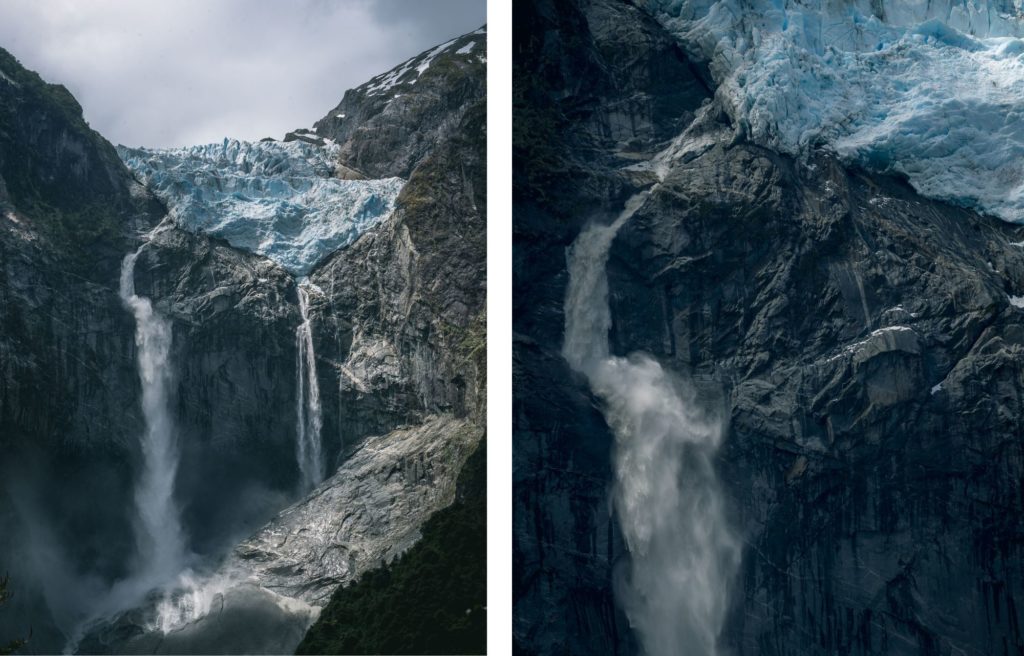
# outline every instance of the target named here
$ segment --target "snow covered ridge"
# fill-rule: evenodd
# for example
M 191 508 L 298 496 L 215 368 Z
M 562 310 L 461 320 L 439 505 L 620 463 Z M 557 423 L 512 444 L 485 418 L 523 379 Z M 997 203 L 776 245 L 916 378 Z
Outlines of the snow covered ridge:
M 486 47 L 486 25 L 473 32 L 450 40 L 428 51 L 410 59 L 391 70 L 375 77 L 361 87 L 368 96 L 386 94 L 397 86 L 406 84 L 413 85 L 419 80 L 420 76 L 428 70 L 437 57 L 442 55 L 463 57 L 468 60 L 475 59 L 481 63 L 486 63 L 485 51 Z M 474 53 L 474 47 L 479 43 L 481 47 L 476 50 L 481 54 Z
M 222 238 L 233 246 L 271 258 L 297 276 L 304 276 L 325 256 L 349 244 L 392 212 L 396 199 L 405 182 L 399 178 L 367 180 L 344 180 L 333 177 L 338 146 L 332 143 L 322 147 L 297 141 L 287 143 L 272 141 L 253 143 L 225 139 L 222 143 L 167 150 L 118 147 L 119 155 L 140 180 L 166 203 L 173 220 L 181 228 Z
M 1024 0 L 643 0 L 646 8 L 692 52 L 708 60 L 721 100 L 741 130 L 752 140 L 785 153 L 800 155 L 815 147 L 831 150 L 844 160 L 879 171 L 904 174 L 920 193 L 998 216 L 1010 222 L 1024 223 L 1024 38 Z

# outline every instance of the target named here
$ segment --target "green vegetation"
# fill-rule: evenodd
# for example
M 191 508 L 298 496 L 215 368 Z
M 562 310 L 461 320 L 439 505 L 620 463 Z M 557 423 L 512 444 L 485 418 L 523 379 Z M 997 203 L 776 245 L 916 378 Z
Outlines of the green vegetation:
M 0 644 L 0 656 L 8 656 L 17 652 L 23 646 L 27 643 L 27 639 L 17 639 L 4 644 Z M 2 576 L 4 577 L 0 577 L 0 606 L 4 605 L 10 598 L 11 594 L 7 588 L 9 579 L 7 575 Z
M 82 122 L 82 108 L 70 92 L 63 85 L 51 84 L 47 83 L 35 72 L 25 69 L 15 57 L 0 47 L 0 72 L 28 93 L 38 96 L 43 103 L 60 113 L 62 118 L 69 123 Z
M 95 245 L 107 245 L 121 239 L 128 210 L 127 174 L 112 146 L 88 126 L 82 115 L 81 106 L 64 86 L 46 83 L 35 73 L 26 69 L 9 53 L 0 48 L 0 72 L 9 82 L 0 81 L 5 90 L 0 95 L 0 203 L 5 190 L 16 210 L 30 219 L 30 224 L 62 251 L 81 254 L 82 262 L 68 262 L 87 268 Z
M 460 471 L 456 501 L 449 507 L 438 512 L 424 525 L 422 540 L 389 566 L 365 574 L 358 582 L 337 590 L 298 648 L 297 654 L 484 654 L 486 643 L 486 460 L 484 440 Z

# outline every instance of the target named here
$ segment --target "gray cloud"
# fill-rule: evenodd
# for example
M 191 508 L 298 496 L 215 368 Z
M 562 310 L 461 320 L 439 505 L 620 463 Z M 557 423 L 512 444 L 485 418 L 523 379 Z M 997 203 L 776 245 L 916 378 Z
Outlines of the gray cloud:
M 0 0 L 0 45 L 49 81 L 65 84 L 79 100 L 91 125 L 113 142 L 136 146 L 166 147 L 218 141 L 226 136 L 245 139 L 280 137 L 290 129 L 309 126 L 339 102 L 344 91 L 449 38 L 474 30 L 485 22 L 486 0 L 298 0 L 287 2 L 240 0 L 181 0 L 169 1 L 93 0 L 87 3 L 76 0 Z

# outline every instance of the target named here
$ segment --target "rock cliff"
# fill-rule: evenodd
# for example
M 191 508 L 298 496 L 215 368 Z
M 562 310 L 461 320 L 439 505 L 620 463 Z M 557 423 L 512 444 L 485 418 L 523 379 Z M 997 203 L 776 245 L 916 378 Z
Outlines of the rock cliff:
M 522 54 L 516 91 L 515 238 L 515 589 L 514 636 L 521 653 L 637 653 L 636 639 L 614 601 L 614 572 L 627 556 L 608 504 L 613 439 L 585 383 L 560 360 L 566 248 L 587 221 L 610 222 L 630 194 L 655 182 L 650 160 L 689 124 L 690 144 L 613 243 L 608 265 L 612 352 L 622 355 L 642 350 L 694 382 L 702 403 L 729 419 L 717 466 L 744 543 L 743 560 L 719 643 L 722 652 L 741 654 L 1008 654 L 1020 648 L 1021 545 L 1020 333 L 1024 255 L 1021 230 L 996 219 L 919 196 L 904 180 L 843 165 L 823 152 L 798 160 L 746 142 L 715 102 L 710 79 L 643 10 L 611 0 L 574 3 L 523 2 L 516 6 L 516 46 Z M 652 121 L 660 89 L 687 90 L 672 99 L 670 117 Z M 531 137 L 546 130 L 560 137 L 554 149 Z M 624 117 L 609 116 L 608 107 L 629 107 Z
M 296 456 L 300 310 L 298 282 L 283 265 L 202 231 L 166 208 L 153 192 L 135 181 L 113 147 L 88 128 L 67 90 L 46 84 L 0 50 L 0 448 L 4 449 L 0 519 L 0 556 L 10 566 L 17 603 L 4 610 L 0 632 L 18 635 L 31 623 L 36 650 L 59 651 L 115 583 L 130 574 L 135 549 L 131 498 L 140 463 L 139 436 L 144 429 L 136 364 L 135 324 L 117 295 L 121 260 L 144 243 L 134 265 L 134 287 L 172 327 L 169 405 L 180 455 L 174 489 L 194 569 L 181 575 L 199 581 L 244 540 L 286 507 L 299 504 L 265 531 L 300 512 L 305 522 L 332 528 L 322 541 L 290 561 L 297 583 L 289 588 L 257 572 L 242 585 L 215 591 L 217 614 L 192 614 L 196 601 L 156 590 L 142 606 L 90 626 L 79 647 L 86 650 L 261 651 L 293 650 L 317 611 L 306 602 L 326 603 L 332 587 L 395 557 L 418 538 L 421 523 L 452 500 L 458 471 L 482 434 L 485 391 L 485 42 L 482 30 L 415 57 L 409 95 L 390 110 L 373 99 L 346 96 L 347 107 L 369 133 L 344 141 L 355 145 L 376 130 L 422 133 L 424 140 L 376 139 L 376 168 L 356 158 L 374 178 L 398 173 L 407 179 L 392 211 L 350 245 L 318 259 L 309 276 L 309 322 L 323 403 L 324 485 L 305 497 Z M 272 633 L 239 632 L 254 612 L 280 618 Z M 172 637 L 148 621 L 162 603 L 162 618 L 185 616 Z M 334 163 L 322 185 L 347 170 L 337 145 L 321 148 Z M 345 567 L 321 569 L 321 556 L 342 548 L 361 555 L 350 560 L 322 559 Z M 273 589 L 315 589 L 319 594 L 291 602 Z M 361 522 L 341 524 L 359 507 L 366 508 Z

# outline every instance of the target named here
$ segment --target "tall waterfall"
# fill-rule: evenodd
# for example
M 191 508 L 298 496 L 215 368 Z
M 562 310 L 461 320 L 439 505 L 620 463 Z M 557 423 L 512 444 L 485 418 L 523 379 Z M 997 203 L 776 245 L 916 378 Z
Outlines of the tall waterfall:
M 297 433 L 296 454 L 302 479 L 303 489 L 308 490 L 323 481 L 324 473 L 321 439 L 322 419 L 320 393 L 317 377 L 316 362 L 311 325 L 308 310 L 308 291 L 303 282 L 297 286 L 300 312 L 302 321 L 296 330 L 297 370 L 297 418 L 296 429 Z
M 587 376 L 593 392 L 603 399 L 605 417 L 615 435 L 613 503 L 631 558 L 626 572 L 616 580 L 616 596 L 649 656 L 711 656 L 717 653 L 716 641 L 726 616 L 729 585 L 738 567 L 741 552 L 739 539 L 727 523 L 722 494 L 712 460 L 724 434 L 720 422 L 700 411 L 692 388 L 647 355 L 636 353 L 626 358 L 609 356 L 608 333 L 611 326 L 606 265 L 610 246 L 617 232 L 649 198 L 650 190 L 634 195 L 611 226 L 590 225 L 576 238 L 568 257 L 569 281 L 565 304 L 565 340 L 562 354 L 573 368 Z
M 142 388 L 142 408 L 146 426 L 142 439 L 143 468 L 135 490 L 135 508 L 137 513 L 136 538 L 139 554 L 138 570 L 132 579 L 141 587 L 160 583 L 176 575 L 183 566 L 185 558 L 185 540 L 173 494 L 179 457 L 168 400 L 168 389 L 170 381 L 169 355 L 172 338 L 171 323 L 154 310 L 149 299 L 135 295 L 134 272 L 136 260 L 143 247 L 123 259 L 120 281 L 120 296 L 124 304 L 134 315 L 136 323 L 135 337 L 137 366 Z

